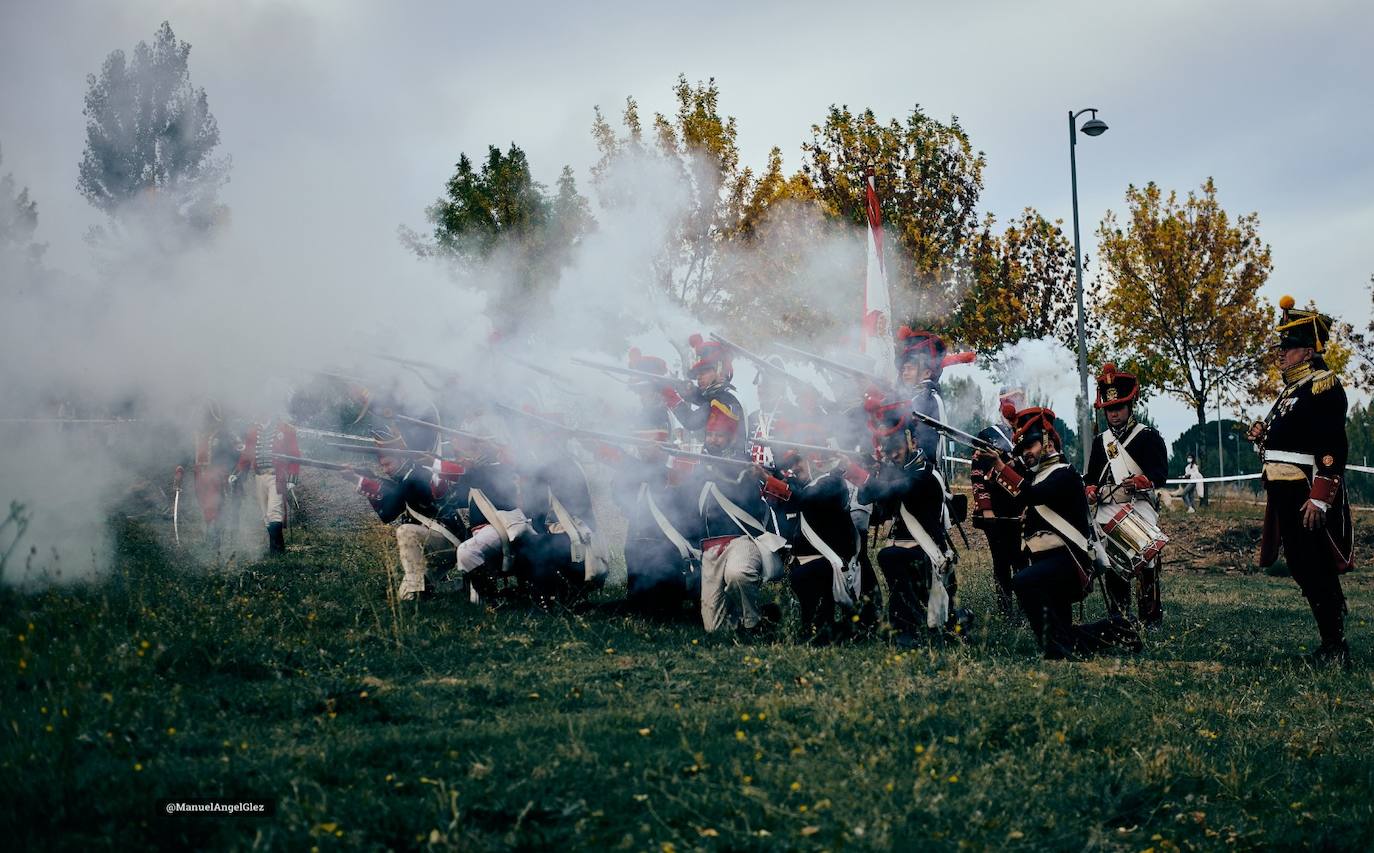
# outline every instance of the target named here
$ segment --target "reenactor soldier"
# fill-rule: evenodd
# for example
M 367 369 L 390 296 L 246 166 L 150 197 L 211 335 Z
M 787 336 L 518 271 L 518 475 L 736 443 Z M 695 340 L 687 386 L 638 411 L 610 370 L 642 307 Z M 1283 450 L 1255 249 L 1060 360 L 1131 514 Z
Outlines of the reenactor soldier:
M 241 443 L 241 450 L 231 482 L 242 475 L 251 474 L 253 478 L 254 492 L 268 536 L 269 554 L 285 553 L 284 524 L 287 510 L 285 503 L 288 493 L 295 490 L 300 465 L 293 462 L 279 463 L 275 454 L 300 455 L 296 427 L 282 419 L 272 419 L 265 423 L 255 423 L 246 430 Z
M 1022 549 L 1020 509 L 1016 502 L 1005 490 L 995 487 L 992 481 L 993 465 L 990 457 L 984 456 L 973 460 L 970 474 L 974 503 L 973 526 L 983 530 L 988 542 L 996 588 L 999 614 L 1004 618 L 1014 618 L 1017 613 L 1011 579 L 1027 563 Z M 1018 388 L 1003 388 L 998 398 L 1000 423 L 990 425 L 978 433 L 979 437 L 1009 455 L 1013 447 L 1013 427 L 1011 421 L 1016 412 L 1026 408 L 1024 391 Z
M 781 510 L 796 514 L 791 552 L 790 583 L 799 603 L 802 640 L 823 646 L 850 634 L 865 597 L 865 584 L 876 584 L 870 570 L 866 578 L 856 557 L 863 542 L 850 517 L 851 490 L 846 477 L 863 484 L 869 477 L 868 471 L 855 463 L 836 467 L 835 460 L 813 452 L 788 451 L 779 460 L 786 489 L 776 489 Z M 842 621 L 836 621 L 837 607 Z
M 890 541 L 877 553 L 879 567 L 888 583 L 888 621 L 896 634 L 895 643 L 908 648 L 919 644 L 926 628 L 954 631 L 956 617 L 950 605 L 953 595 L 949 582 L 953 577 L 953 554 L 945 523 L 943 483 L 916 438 L 902 401 L 884 405 L 870 400 L 870 427 L 881 460 L 872 476 L 858 489 L 858 501 L 873 504 L 875 522 L 892 519 Z
M 1353 528 L 1344 479 L 1349 444 L 1345 430 L 1347 398 L 1339 376 L 1325 363 L 1324 355 L 1330 336 L 1331 319 L 1313 310 L 1295 309 L 1292 296 L 1283 296 L 1277 346 L 1284 387 L 1265 420 L 1253 424 L 1247 436 L 1263 450 L 1266 505 L 1259 565 L 1267 567 L 1275 562 L 1281 547 L 1290 572 L 1310 604 L 1322 643 L 1311 657 L 1312 663 L 1350 665 L 1350 651 L 1344 635 L 1345 600 L 1339 576 L 1353 568 Z
M 762 606 L 760 600 L 763 582 L 780 578 L 783 569 L 778 553 L 786 541 L 766 528 L 767 506 L 764 501 L 763 487 L 776 496 L 786 493 L 785 483 L 762 474 L 739 439 L 744 415 L 736 400 L 733 407 L 720 397 L 710 399 L 705 426 L 705 454 L 721 461 L 703 461 L 698 465 L 689 495 L 695 496 L 699 513 L 698 539 L 701 556 L 701 610 L 703 625 L 708 633 L 731 627 L 750 634 L 777 621 L 780 615 L 776 605 Z
M 613 468 L 612 495 L 628 520 L 624 552 L 627 574 L 627 603 L 629 608 L 644 615 L 666 617 L 678 613 L 684 601 L 700 601 L 700 551 L 689 538 L 696 530 L 696 510 L 682 485 L 690 466 L 675 465 L 663 449 L 646 445 L 627 453 L 606 445 L 597 448 L 598 455 Z M 669 440 L 669 413 L 652 381 L 631 383 L 640 392 L 640 405 L 633 436 L 666 445 Z M 628 367 L 666 377 L 669 370 L 664 360 L 631 348 Z
M 237 442 L 225 425 L 223 412 L 218 403 L 212 400 L 207 403 L 201 427 L 195 438 L 195 451 L 193 467 L 194 488 L 211 546 L 218 552 L 221 546 L 225 524 L 221 514 L 230 489 L 230 479 L 238 462 Z
M 519 434 L 524 434 L 527 459 L 521 460 L 519 480 L 522 508 L 532 528 L 523 545 L 521 568 L 539 603 L 546 605 L 558 599 L 577 595 L 604 582 L 608 566 L 605 554 L 595 530 L 595 515 L 586 472 L 571 454 L 565 437 L 551 434 L 541 428 L 531 429 L 522 421 Z M 557 424 L 562 419 L 555 413 L 542 413 L 537 416 Z
M 1072 623 L 1072 605 L 1084 599 L 1091 589 L 1095 562 L 1090 517 L 1082 478 L 1063 457 L 1060 437 L 1054 427 L 1054 412 L 1046 407 L 1029 407 L 1014 414 L 1013 458 L 979 449 L 974 456 L 992 464 L 992 483 L 1016 500 L 1022 516 L 1022 536 L 1029 564 L 1012 578 L 1013 591 L 1046 659 L 1073 659 L 1115 646 L 1138 652 L 1141 642 L 1128 622 L 1117 615 L 1091 625 L 1077 626 Z
M 448 570 L 456 567 L 458 551 L 468 534 L 453 502 L 437 500 L 436 493 L 444 494 L 448 485 L 437 476 L 439 472 L 419 465 L 412 457 L 396 452 L 407 449 L 400 433 L 377 431 L 374 436 L 378 461 L 383 477 L 359 476 L 356 490 L 367 499 L 383 523 L 394 524 L 403 577 L 396 593 L 401 601 L 417 600 L 425 594 L 444 590 L 457 579 L 448 579 Z M 445 469 L 446 476 L 459 474 L 457 469 Z
M 749 415 L 747 426 L 748 437 L 751 441 L 762 439 L 788 439 L 794 425 L 800 421 L 800 411 L 787 400 L 787 381 L 767 369 L 759 369 L 755 380 L 760 408 Z M 766 444 L 754 444 L 751 451 L 756 462 L 762 466 L 772 466 L 775 454 Z M 781 359 L 776 356 L 770 356 L 768 362 L 779 368 L 784 367 Z
M 911 409 L 941 421 L 947 421 L 944 403 L 940 391 L 940 385 L 947 348 L 945 341 L 935 333 L 903 326 L 898 333 L 898 347 L 897 364 L 902 393 L 910 396 Z M 922 422 L 911 425 L 917 445 L 937 470 L 941 470 L 945 456 L 945 438 L 940 432 Z
M 627 574 L 627 604 L 633 610 L 647 616 L 667 617 L 677 614 L 685 601 L 699 601 L 701 581 L 700 570 L 701 551 L 690 539 L 697 527 L 695 495 L 688 495 L 683 486 L 686 469 L 670 463 L 668 454 L 661 448 L 645 446 L 626 454 L 609 447 L 601 453 L 615 468 L 611 486 L 613 496 L 628 519 L 624 552 Z M 668 441 L 667 428 L 660 431 L 637 431 L 636 436 L 662 442 Z
M 733 364 L 728 349 L 717 341 L 703 339 L 701 335 L 695 334 L 688 340 L 698 358 L 689 371 L 696 386 L 685 399 L 673 385 L 665 384 L 661 389 L 662 399 L 675 418 L 689 431 L 699 431 L 705 429 L 713 411 L 725 411 L 744 412 L 743 408 L 733 391 Z M 748 447 L 746 431 L 742 428 L 735 430 L 731 438 L 733 450 L 745 451 Z
M 1094 510 L 1099 527 L 1103 528 L 1128 504 L 1152 529 L 1158 525 L 1158 490 L 1165 486 L 1168 475 L 1168 453 L 1164 440 L 1157 430 L 1138 421 L 1133 412 L 1140 388 L 1136 377 L 1109 362 L 1104 364 L 1097 378 L 1097 396 L 1094 407 L 1105 412 L 1108 428 L 1094 437 L 1085 478 L 1087 499 Z M 1161 575 L 1162 557 L 1156 556 L 1139 565 L 1135 574 L 1139 618 L 1148 629 L 1157 629 L 1162 622 Z M 1105 573 L 1104 579 L 1110 610 L 1114 613 L 1130 613 L 1131 584 L 1115 571 Z

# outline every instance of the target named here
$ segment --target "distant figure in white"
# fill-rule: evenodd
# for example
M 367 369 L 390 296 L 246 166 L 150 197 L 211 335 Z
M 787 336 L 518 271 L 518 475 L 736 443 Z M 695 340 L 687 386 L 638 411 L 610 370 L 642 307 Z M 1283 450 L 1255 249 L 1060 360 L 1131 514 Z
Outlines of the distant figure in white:
M 1194 457 L 1190 454 L 1187 458 L 1187 464 L 1183 475 L 1189 482 L 1182 485 L 1181 490 L 1187 513 L 1194 513 L 1196 508 L 1196 502 L 1205 495 L 1205 485 L 1202 474 Z

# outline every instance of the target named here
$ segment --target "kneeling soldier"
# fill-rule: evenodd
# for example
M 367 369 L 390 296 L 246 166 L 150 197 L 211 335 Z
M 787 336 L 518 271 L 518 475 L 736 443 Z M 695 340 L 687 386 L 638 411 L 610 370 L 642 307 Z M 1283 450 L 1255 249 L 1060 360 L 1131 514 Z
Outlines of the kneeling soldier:
M 1030 564 L 1016 574 L 1012 581 L 1016 597 L 1046 659 L 1074 658 L 1118 645 L 1137 652 L 1141 642 L 1128 622 L 1117 615 L 1087 627 L 1072 624 L 1072 604 L 1085 598 L 1091 588 L 1094 561 L 1089 512 L 1082 479 L 1062 455 L 1060 438 L 1054 426 L 1054 412 L 1044 407 L 1031 407 L 1014 414 L 1013 452 L 1020 455 L 1011 460 L 979 450 L 976 455 L 991 462 L 995 485 L 1017 500 L 1023 511 L 1023 540 Z

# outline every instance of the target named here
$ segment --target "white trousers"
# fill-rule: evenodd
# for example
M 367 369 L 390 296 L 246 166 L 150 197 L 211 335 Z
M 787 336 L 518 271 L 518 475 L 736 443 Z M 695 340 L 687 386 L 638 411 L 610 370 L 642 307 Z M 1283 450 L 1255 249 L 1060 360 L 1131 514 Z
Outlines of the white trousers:
M 422 525 L 414 524 L 401 524 L 395 529 L 403 575 L 398 592 L 402 601 L 414 598 L 425 590 L 431 562 L 447 567 L 452 565 L 455 548 L 446 537 Z M 430 583 L 430 589 L 436 588 L 438 584 Z
M 277 487 L 277 481 L 275 472 L 270 472 L 254 474 L 257 501 L 261 511 L 264 524 L 282 523 L 284 519 L 284 506 L 283 497 Z
M 741 535 L 722 547 L 716 547 L 703 552 L 701 564 L 701 611 L 704 628 L 709 634 L 724 627 L 733 628 L 738 627 L 753 628 L 760 622 L 759 597 L 763 581 L 762 556 L 758 547 L 750 537 Z
M 493 526 L 489 524 L 479 528 L 472 533 L 471 537 L 463 542 L 457 550 L 458 567 L 464 574 L 480 568 L 490 560 L 502 558 L 502 542 L 499 534 Z M 529 529 L 529 521 L 521 509 L 498 511 L 499 517 L 506 527 L 510 540 L 515 541 Z

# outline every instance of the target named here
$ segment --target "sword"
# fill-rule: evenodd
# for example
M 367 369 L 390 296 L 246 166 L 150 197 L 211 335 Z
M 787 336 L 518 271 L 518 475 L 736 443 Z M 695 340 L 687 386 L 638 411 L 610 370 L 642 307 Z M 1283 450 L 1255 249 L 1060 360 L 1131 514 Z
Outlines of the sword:
M 179 465 L 175 468 L 174 479 L 174 494 L 172 510 L 172 515 L 175 545 L 180 546 L 179 525 L 179 500 L 181 492 L 181 484 L 184 471 L 183 467 Z

